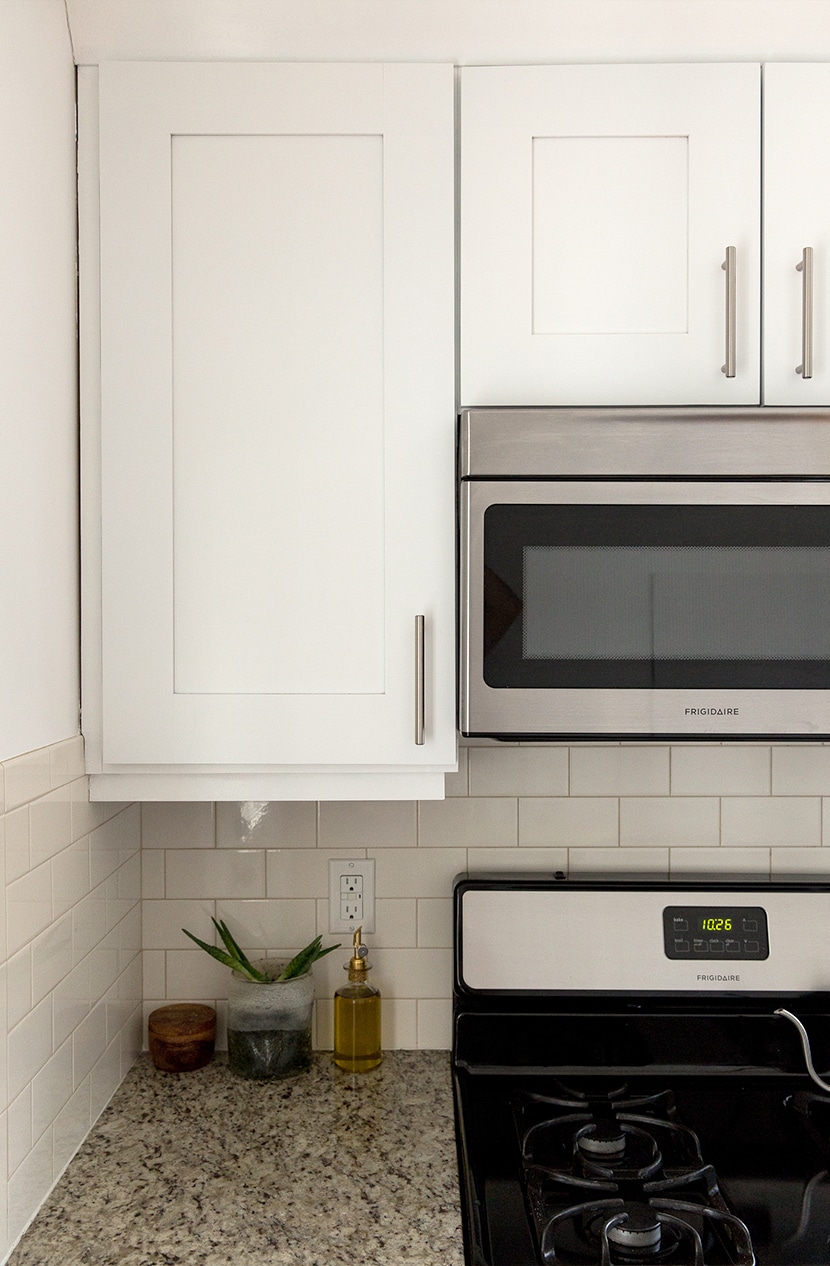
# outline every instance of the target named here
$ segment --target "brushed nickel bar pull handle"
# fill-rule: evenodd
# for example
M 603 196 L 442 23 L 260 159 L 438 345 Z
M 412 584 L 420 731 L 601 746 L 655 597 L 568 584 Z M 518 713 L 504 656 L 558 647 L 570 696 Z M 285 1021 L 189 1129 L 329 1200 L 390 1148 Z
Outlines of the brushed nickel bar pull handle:
M 736 248 L 729 245 L 726 249 L 726 257 L 721 267 L 726 273 L 725 351 L 726 360 L 721 369 L 727 378 L 734 378 L 736 374 Z
M 802 274 L 802 363 L 796 367 L 796 372 L 806 379 L 813 377 L 813 247 L 804 247 L 801 262 L 795 266 Z
M 425 741 L 425 618 L 422 614 L 415 617 L 415 711 L 415 745 L 423 745 Z

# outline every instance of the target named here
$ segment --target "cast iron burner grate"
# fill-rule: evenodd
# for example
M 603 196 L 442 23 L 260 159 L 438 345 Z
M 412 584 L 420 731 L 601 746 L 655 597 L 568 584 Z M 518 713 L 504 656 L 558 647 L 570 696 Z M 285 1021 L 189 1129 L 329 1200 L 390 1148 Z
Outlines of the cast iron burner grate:
M 561 1086 L 550 1096 L 520 1091 L 511 1102 L 521 1150 L 525 1193 L 543 1261 L 549 1266 L 640 1266 L 753 1266 L 755 1259 L 747 1227 L 731 1212 L 720 1191 L 715 1170 L 704 1162 L 697 1135 L 679 1122 L 672 1092 L 632 1096 L 622 1086 L 599 1094 L 582 1094 Z

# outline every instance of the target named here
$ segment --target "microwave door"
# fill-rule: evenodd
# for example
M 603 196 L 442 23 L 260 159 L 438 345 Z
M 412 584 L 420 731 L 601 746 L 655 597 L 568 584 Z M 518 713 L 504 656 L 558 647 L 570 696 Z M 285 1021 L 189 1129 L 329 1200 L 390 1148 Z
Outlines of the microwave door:
M 462 484 L 462 669 L 461 728 L 466 734 L 646 737 L 823 733 L 830 725 L 830 485 L 822 481 L 568 480 L 482 482 Z

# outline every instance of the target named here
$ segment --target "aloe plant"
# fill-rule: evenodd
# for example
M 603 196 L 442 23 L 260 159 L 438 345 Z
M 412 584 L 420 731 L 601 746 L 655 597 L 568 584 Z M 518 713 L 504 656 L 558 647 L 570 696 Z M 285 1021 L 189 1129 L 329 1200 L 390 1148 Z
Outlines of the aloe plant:
M 296 955 L 291 960 L 275 978 L 260 970 L 252 964 L 238 944 L 225 923 L 212 918 L 212 922 L 226 949 L 221 949 L 202 940 L 186 929 L 181 930 L 202 949 L 220 962 L 252 981 L 261 982 L 283 981 L 300 976 L 310 969 L 313 963 L 340 946 L 336 944 L 322 949 L 322 936 L 318 936 Z

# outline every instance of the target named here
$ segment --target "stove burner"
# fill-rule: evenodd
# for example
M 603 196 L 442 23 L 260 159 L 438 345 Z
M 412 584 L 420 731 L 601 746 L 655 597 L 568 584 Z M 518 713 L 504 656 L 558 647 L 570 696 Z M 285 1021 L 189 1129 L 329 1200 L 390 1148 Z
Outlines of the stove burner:
M 592 1157 L 599 1157 L 606 1158 L 619 1156 L 624 1152 L 626 1143 L 624 1132 L 616 1122 L 608 1121 L 588 1126 L 577 1135 L 577 1146 L 579 1151 Z
M 747 1227 L 733 1215 L 720 1190 L 715 1169 L 704 1162 L 697 1134 L 678 1121 L 672 1093 L 630 1096 L 624 1086 L 611 1091 L 576 1095 L 566 1089 L 549 1097 L 521 1090 L 511 1098 L 520 1145 L 526 1199 L 544 1266 L 754 1266 L 754 1257 Z
M 632 1118 L 622 1114 L 619 1120 L 593 1122 L 577 1130 L 574 1136 L 574 1153 L 578 1171 L 589 1177 L 618 1179 L 624 1177 L 643 1180 L 654 1176 L 662 1167 L 663 1159 L 657 1140 L 648 1130 L 631 1124 Z M 532 1130 L 525 1142 L 533 1146 Z
M 733 1266 L 756 1266 L 747 1226 L 727 1212 L 678 1200 L 626 1201 L 618 1198 L 587 1202 L 556 1212 L 541 1229 L 540 1242 L 542 1257 L 547 1266 L 569 1266 L 576 1263 L 596 1263 L 600 1266 L 687 1266 L 705 1266 L 708 1262 L 729 1263 Z
M 624 1250 L 639 1253 L 659 1250 L 662 1240 L 661 1221 L 658 1215 L 650 1205 L 632 1204 L 616 1217 L 609 1220 L 606 1224 L 606 1231 L 609 1241 Z

